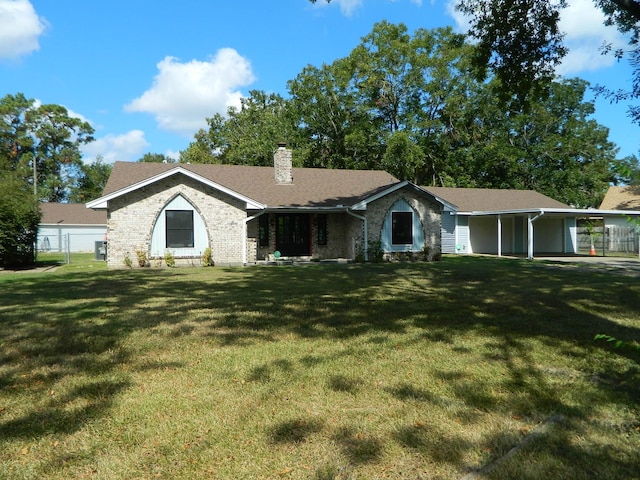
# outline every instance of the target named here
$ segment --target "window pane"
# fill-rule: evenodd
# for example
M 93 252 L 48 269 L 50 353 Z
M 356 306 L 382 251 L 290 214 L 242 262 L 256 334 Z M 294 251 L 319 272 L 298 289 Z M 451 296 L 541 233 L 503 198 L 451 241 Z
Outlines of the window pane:
M 318 237 L 318 245 L 327 245 L 327 214 L 318 214 L 317 219 L 317 225 L 318 229 L 317 233 Z
M 259 246 L 264 247 L 269 246 L 269 218 L 268 214 L 264 214 L 259 217 Z
M 392 212 L 392 244 L 397 245 L 409 245 L 413 244 L 412 226 L 413 218 L 412 212 Z
M 166 248 L 192 248 L 194 244 L 193 211 L 173 210 L 166 210 Z

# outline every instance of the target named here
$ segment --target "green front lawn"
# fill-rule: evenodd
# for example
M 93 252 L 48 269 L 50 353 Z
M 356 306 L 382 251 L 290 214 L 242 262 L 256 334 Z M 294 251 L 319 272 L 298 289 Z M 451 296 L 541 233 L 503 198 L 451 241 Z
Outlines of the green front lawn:
M 629 341 L 640 339 L 640 279 L 586 267 L 558 266 L 512 259 L 446 257 L 442 262 L 368 265 L 324 265 L 235 268 L 142 269 L 110 271 L 89 262 L 61 267 L 52 272 L 0 274 L 0 478 L 15 479 L 255 479 L 259 478 L 324 479 L 457 479 L 497 460 L 529 436 L 538 436 L 481 478 L 499 479 L 627 479 L 640 477 L 640 357 L 635 350 L 613 350 L 611 344 L 592 340 L 600 332 Z M 542 422 L 561 414 L 562 420 L 541 428 Z

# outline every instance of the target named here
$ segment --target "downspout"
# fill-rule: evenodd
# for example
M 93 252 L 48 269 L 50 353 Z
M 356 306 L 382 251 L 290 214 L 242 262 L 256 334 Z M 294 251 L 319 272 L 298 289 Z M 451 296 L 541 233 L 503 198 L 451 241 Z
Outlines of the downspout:
M 498 233 L 497 251 L 498 257 L 502 257 L 502 222 L 501 215 L 497 215 L 497 231 L 498 229 L 497 235 Z
M 534 247 L 534 232 L 533 223 L 546 213 L 542 211 L 538 214 L 532 218 L 530 213 L 528 216 L 528 259 L 533 261 L 534 255 L 533 257 L 534 251 L 533 253 Z
M 346 213 L 362 221 L 363 222 L 364 240 L 363 239 L 364 258 L 365 262 L 368 261 L 368 228 L 367 219 L 365 216 L 361 216 L 354 213 L 349 209 L 347 207 Z M 355 256 L 355 250 L 354 253 Z
M 247 266 L 248 253 L 247 249 L 248 231 L 248 223 L 253 220 L 263 215 L 267 210 L 263 210 L 255 216 L 248 217 L 244 220 L 243 233 L 243 265 Z

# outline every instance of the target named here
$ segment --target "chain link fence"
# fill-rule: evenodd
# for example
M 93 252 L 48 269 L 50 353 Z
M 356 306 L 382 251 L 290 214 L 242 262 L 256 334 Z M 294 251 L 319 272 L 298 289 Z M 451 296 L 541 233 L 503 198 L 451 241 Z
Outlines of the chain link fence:
M 54 259 L 67 264 L 73 263 L 74 258 L 85 260 L 93 255 L 93 259 L 99 261 L 106 261 L 107 249 L 107 243 L 102 236 L 92 233 L 64 233 L 57 235 L 42 235 L 38 237 L 37 246 L 38 258 Z

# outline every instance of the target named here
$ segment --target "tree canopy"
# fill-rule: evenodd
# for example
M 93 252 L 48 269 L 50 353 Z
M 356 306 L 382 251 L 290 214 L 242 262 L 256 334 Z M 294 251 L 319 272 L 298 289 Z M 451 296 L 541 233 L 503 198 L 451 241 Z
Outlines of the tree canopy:
M 469 19 L 470 25 L 469 35 L 476 44 L 473 60 L 475 74 L 480 81 L 490 76 L 499 79 L 497 94 L 501 101 L 511 108 L 519 109 L 527 108 L 531 93 L 535 96 L 545 92 L 557 66 L 568 51 L 559 27 L 560 13 L 569 3 L 565 0 L 456 0 L 455 7 Z M 622 33 L 629 36 L 629 49 L 612 51 L 611 45 L 604 45 L 601 53 L 610 53 L 620 59 L 627 56 L 632 66 L 632 76 L 629 89 L 613 90 L 604 85 L 595 86 L 598 92 L 613 102 L 628 102 L 630 118 L 640 125 L 640 106 L 634 103 L 640 100 L 640 0 L 592 0 L 605 13 L 605 24 L 614 26 Z M 313 4 L 319 0 L 308 0 Z
M 32 187 L 34 194 L 39 200 L 56 202 L 68 200 L 70 186 L 78 175 L 82 164 L 80 145 L 93 141 L 94 130 L 88 122 L 71 116 L 65 107 L 53 104 L 38 105 L 35 100 L 27 99 L 22 93 L 14 95 L 9 94 L 0 100 L 0 166 L 3 170 L 12 171 Z
M 37 201 L 34 198 L 31 190 L 14 171 L 0 170 L 0 267 L 8 267 L 12 268 L 30 265 L 35 261 L 35 246 L 39 222 L 41 217 Z
M 215 163 L 259 166 L 272 164 L 274 151 L 278 142 L 286 141 L 294 146 L 296 130 L 288 110 L 288 104 L 282 96 L 273 93 L 269 94 L 258 90 L 252 90 L 247 98 L 242 98 L 240 109 L 230 108 L 226 117 L 219 114 L 207 119 L 208 130 L 201 129 L 195 136 L 195 142 L 191 143 L 187 149 L 181 153 L 180 161 L 194 163 Z
M 230 110 L 227 117 L 217 115 L 209 119 L 209 130 L 201 130 L 187 150 L 181 154 L 182 161 L 270 165 L 277 142 L 283 140 L 294 146 L 295 163 L 300 166 L 329 168 L 382 169 L 418 184 L 469 187 L 533 189 L 575 206 L 597 206 L 611 180 L 621 178 L 624 170 L 616 159 L 616 148 L 608 139 L 608 130 L 591 118 L 595 105 L 584 100 L 588 84 L 578 79 L 555 81 L 547 78 L 544 92 L 528 94 L 528 109 L 515 110 L 495 100 L 495 91 L 503 87 L 496 76 L 479 81 L 471 63 L 476 48 L 449 28 L 416 30 L 412 35 L 404 25 L 379 22 L 347 56 L 320 67 L 308 66 L 295 78 L 288 82 L 289 98 L 253 91 L 238 110 Z
M 102 157 L 98 156 L 95 161 L 88 163 L 82 163 L 79 167 L 80 172 L 74 183 L 70 188 L 69 201 L 76 203 L 85 203 L 101 196 L 113 168 L 111 164 L 105 163 Z

